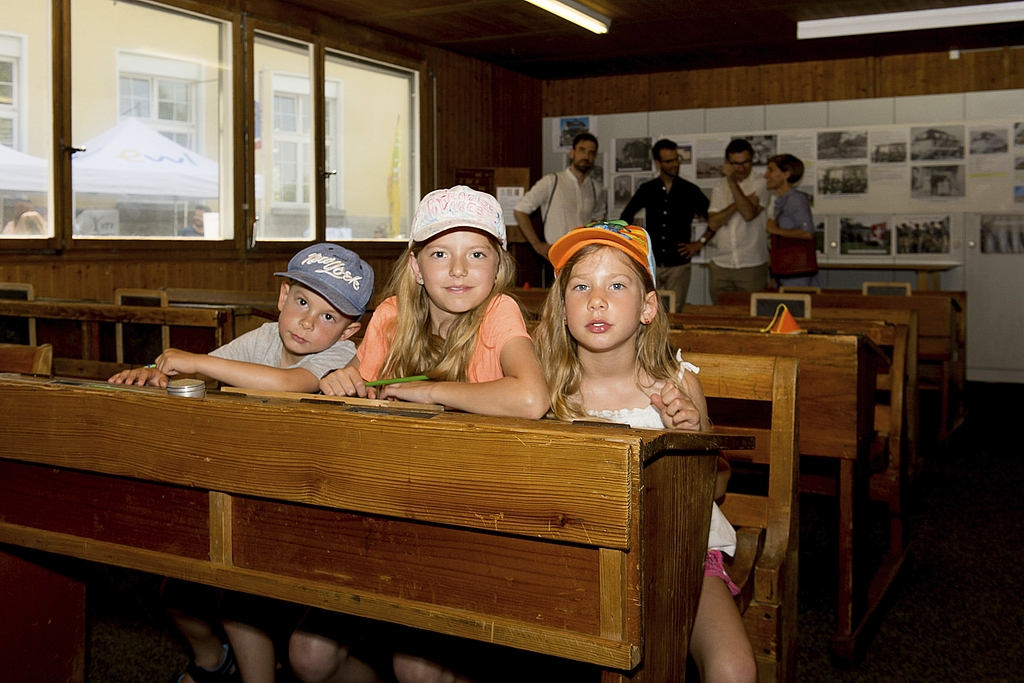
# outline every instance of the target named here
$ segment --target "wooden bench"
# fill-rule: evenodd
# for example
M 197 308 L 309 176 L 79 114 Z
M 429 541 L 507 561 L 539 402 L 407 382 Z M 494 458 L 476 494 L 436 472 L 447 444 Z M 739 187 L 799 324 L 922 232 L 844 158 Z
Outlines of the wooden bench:
M 750 437 L 500 419 L 453 413 L 429 414 L 359 404 L 340 406 L 307 396 L 302 402 L 210 392 L 204 400 L 169 397 L 160 389 L 0 376 L 0 543 L 175 577 L 584 662 L 601 669 L 600 681 L 684 681 L 688 640 L 702 578 L 718 450 L 750 448 Z M 18 596 L 53 587 L 55 578 L 23 551 L 6 546 L 1 556 L 20 564 Z M 61 602 L 39 599 L 53 614 L 3 612 L 13 628 L 66 619 Z M 144 431 L 146 439 L 124 438 Z
M 909 326 L 873 320 L 799 320 L 802 329 L 821 334 L 858 334 L 866 336 L 885 353 L 877 376 L 874 409 L 874 437 L 870 449 L 870 491 L 872 499 L 886 503 L 889 509 L 891 553 L 903 553 L 909 545 L 903 517 L 904 488 L 912 481 L 908 471 L 913 468 L 910 445 L 914 442 L 910 437 L 908 423 L 910 396 L 917 388 L 910 389 L 910 373 L 907 368 L 908 350 L 912 348 L 909 339 Z M 764 317 L 720 316 L 697 313 L 695 309 L 713 310 L 717 307 L 690 307 L 687 312 L 670 316 L 673 327 L 677 329 L 762 330 L 768 325 L 769 319 Z M 801 476 L 801 491 L 835 495 L 835 479 L 806 473 Z M 917 317 L 914 311 L 896 311 L 889 314 L 906 321 Z
M 737 553 L 727 567 L 728 572 L 741 591 L 739 602 L 745 627 L 754 649 L 760 683 L 777 683 L 795 680 L 799 526 L 797 486 L 798 468 L 797 384 L 799 362 L 791 358 L 761 358 L 692 353 L 686 359 L 701 368 L 699 378 L 708 399 L 729 399 L 753 407 L 753 414 L 759 412 L 754 404 L 770 404 L 770 423 L 765 425 L 729 423 L 726 430 L 755 436 L 756 444 L 753 450 L 724 452 L 730 461 L 755 463 L 769 467 L 765 494 L 728 492 L 720 507 L 737 530 Z
M 48 344 L 33 346 L 13 344 L 0 344 L 0 372 L 9 373 L 18 373 L 34 375 L 52 376 L 52 346 Z
M 279 313 L 277 306 L 279 292 L 185 288 L 162 288 L 171 305 L 182 305 L 194 308 L 198 307 L 231 308 L 234 313 L 234 322 L 233 337 L 237 338 L 243 334 L 259 327 L 264 323 L 277 321 Z
M 179 307 L 157 308 L 142 306 L 120 306 L 113 304 L 42 300 L 14 301 L 0 300 L 0 317 L 36 319 L 38 342 L 53 344 L 54 373 L 64 376 L 104 379 L 133 364 L 117 363 L 115 335 L 104 336 L 104 325 L 113 332 L 115 323 L 127 323 L 169 326 L 172 345 L 178 343 L 176 335 L 181 334 L 183 343 L 178 348 L 199 353 L 207 353 L 232 339 L 232 310 L 225 308 L 189 308 Z M 197 338 L 196 331 L 205 333 Z
M 771 335 L 754 331 L 688 329 L 671 332 L 671 342 L 682 350 L 684 358 L 693 353 L 723 353 L 764 356 L 786 356 L 800 359 L 799 402 L 799 451 L 801 455 L 821 456 L 833 469 L 839 518 L 838 533 L 838 624 L 832 642 L 833 654 L 838 658 L 852 661 L 857 655 L 861 638 L 903 565 L 905 554 L 888 552 L 877 570 L 872 572 L 868 565 L 868 505 L 870 501 L 870 450 L 875 438 L 874 413 L 877 366 L 883 357 L 880 350 L 864 335 Z M 711 412 L 716 424 L 728 426 L 731 420 L 744 418 L 743 413 L 733 416 Z
M 920 389 L 938 391 L 940 400 L 939 439 L 944 442 L 962 422 L 966 412 L 963 402 L 966 374 L 966 330 L 961 331 L 963 323 L 959 318 L 967 302 L 964 293 L 940 292 L 918 293 L 910 297 L 888 296 L 865 296 L 857 292 L 830 293 L 826 291 L 819 295 L 810 295 L 815 316 L 824 308 L 914 310 L 918 312 L 918 356 Z M 720 295 L 718 303 L 727 306 L 749 306 L 750 293 L 726 292 Z

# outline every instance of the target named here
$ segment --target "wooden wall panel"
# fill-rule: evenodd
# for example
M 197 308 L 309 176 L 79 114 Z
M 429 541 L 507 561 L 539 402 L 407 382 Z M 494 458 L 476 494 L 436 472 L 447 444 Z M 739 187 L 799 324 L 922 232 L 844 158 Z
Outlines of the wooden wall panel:
M 963 52 L 959 60 L 950 60 L 947 52 L 765 65 L 657 73 L 646 76 L 619 76 L 543 81 L 542 116 L 564 116 L 578 114 L 605 114 L 699 108 L 709 108 L 934 94 L 1024 88 L 1024 48 Z
M 425 174 L 423 192 L 454 184 L 456 169 L 501 166 L 523 166 L 531 168 L 531 177 L 539 177 L 541 172 L 541 81 L 473 59 L 442 50 L 428 47 L 426 51 L 428 68 L 437 79 L 437 180 L 434 184 L 431 172 Z M 425 96 L 430 98 L 430 82 L 425 85 Z
M 276 292 L 282 279 L 274 277 L 274 272 L 286 270 L 288 258 L 264 260 L 232 261 L 225 260 L 193 261 L 174 259 L 163 261 L 109 260 L 94 262 L 52 262 L 38 261 L 18 263 L 0 263 L 0 282 L 26 282 L 34 285 L 36 297 L 112 302 L 114 288 L 147 288 L 174 287 Z M 367 262 L 374 270 L 377 281 L 382 287 L 394 262 L 393 258 L 367 258 Z M 395 252 L 402 250 L 399 244 Z

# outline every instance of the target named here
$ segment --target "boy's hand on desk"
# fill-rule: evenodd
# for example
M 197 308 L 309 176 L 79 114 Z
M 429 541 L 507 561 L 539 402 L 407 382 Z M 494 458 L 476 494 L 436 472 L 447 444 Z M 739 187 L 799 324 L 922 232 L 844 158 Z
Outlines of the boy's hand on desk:
M 331 396 L 357 396 L 363 398 L 376 398 L 375 388 L 366 386 L 357 368 L 350 366 L 333 371 L 324 376 L 319 382 L 320 390 L 323 394 Z
M 701 420 L 700 412 L 693 402 L 673 382 L 666 382 L 660 393 L 651 394 L 651 403 L 659 410 L 663 423 L 667 428 L 699 431 Z
M 108 379 L 108 383 L 118 384 L 135 385 L 142 386 L 148 384 L 151 386 L 166 387 L 168 382 L 167 376 L 156 368 L 144 367 L 122 371 Z
M 200 366 L 201 360 L 207 357 L 205 354 L 196 354 L 172 348 L 168 348 L 157 358 L 155 363 L 158 370 L 168 376 L 183 374 L 194 374 L 202 372 Z

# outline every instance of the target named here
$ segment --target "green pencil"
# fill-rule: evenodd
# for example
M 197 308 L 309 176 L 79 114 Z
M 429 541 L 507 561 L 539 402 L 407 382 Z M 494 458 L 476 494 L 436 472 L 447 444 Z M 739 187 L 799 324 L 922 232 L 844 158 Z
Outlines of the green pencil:
M 399 383 L 428 380 L 430 377 L 423 375 L 412 376 L 365 382 L 365 386 L 373 387 Z

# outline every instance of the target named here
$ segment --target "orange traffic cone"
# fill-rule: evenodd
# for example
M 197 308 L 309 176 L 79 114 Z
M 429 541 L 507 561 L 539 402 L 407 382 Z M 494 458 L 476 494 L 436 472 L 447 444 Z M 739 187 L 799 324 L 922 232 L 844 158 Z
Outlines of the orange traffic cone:
M 779 303 L 774 316 L 769 326 L 760 331 L 765 332 L 781 334 L 797 334 L 804 333 L 788 309 L 785 304 Z

